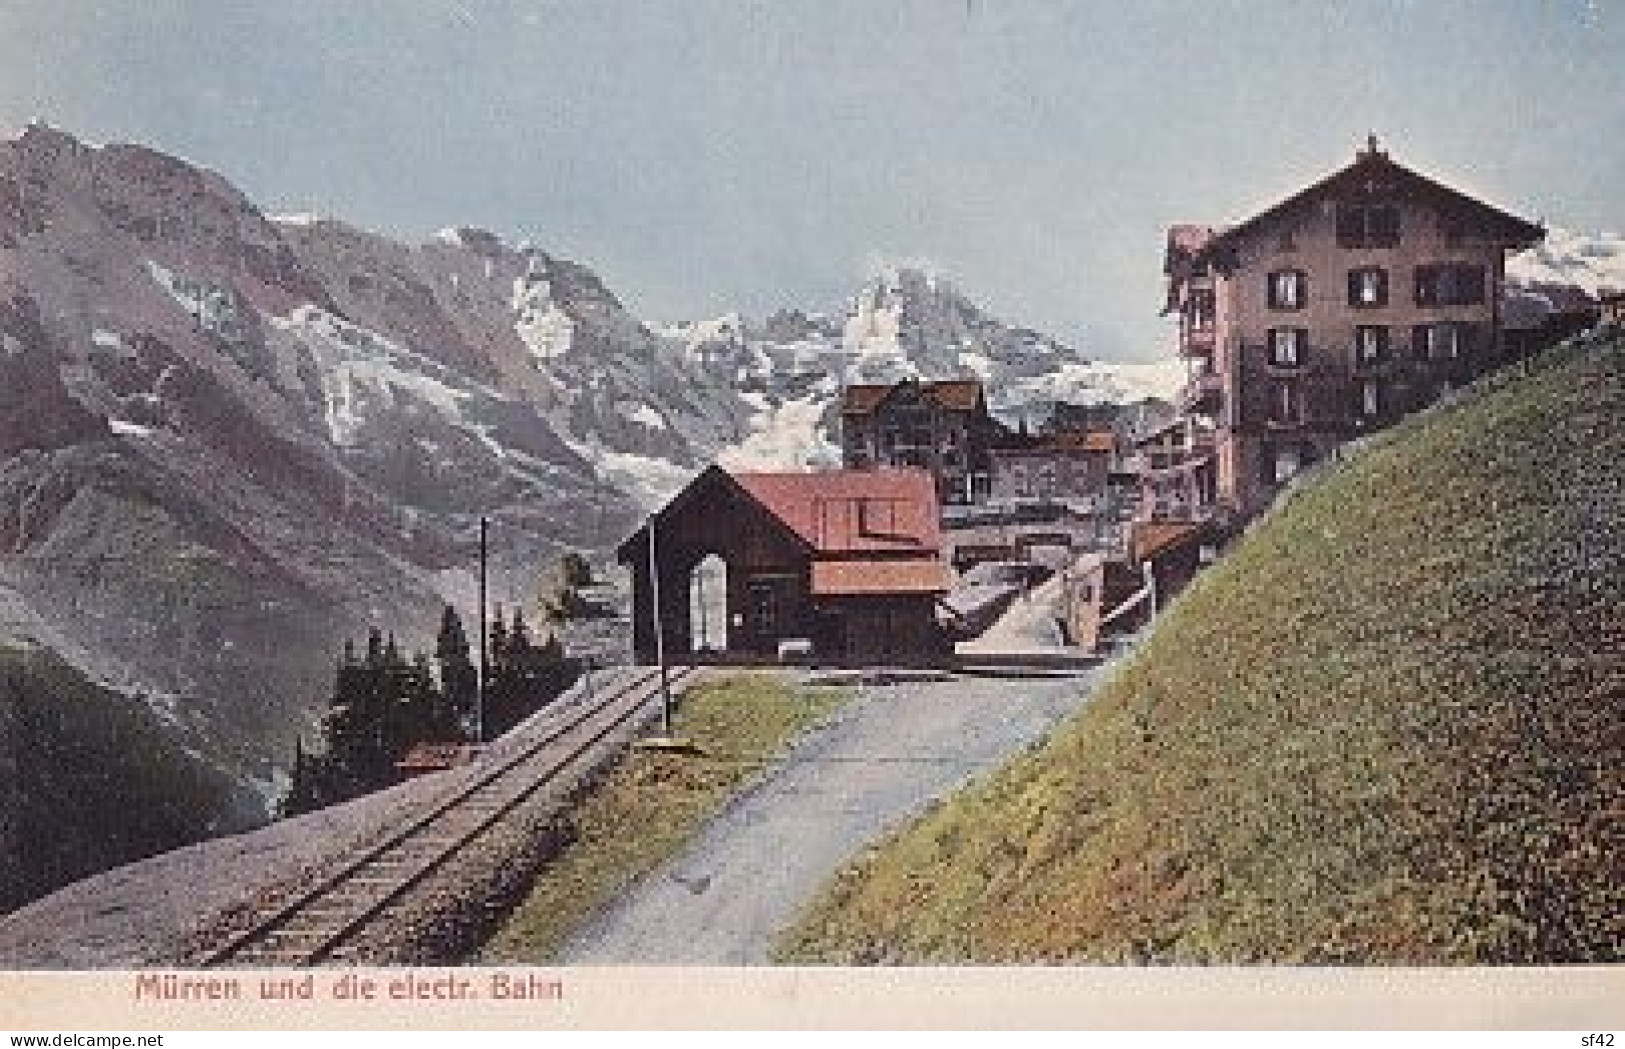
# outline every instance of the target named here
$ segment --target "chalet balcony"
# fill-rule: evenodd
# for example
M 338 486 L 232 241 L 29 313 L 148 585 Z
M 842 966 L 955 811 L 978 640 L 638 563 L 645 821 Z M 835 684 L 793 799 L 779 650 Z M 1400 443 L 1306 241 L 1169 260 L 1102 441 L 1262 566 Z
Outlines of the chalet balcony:
M 1164 475 L 1188 472 L 1211 462 L 1214 450 L 1212 435 L 1203 435 L 1193 444 L 1180 450 L 1142 453 L 1135 465 L 1137 472 L 1143 475 Z
M 1186 326 L 1181 329 L 1179 343 L 1181 355 L 1185 357 L 1207 357 L 1212 355 L 1216 347 L 1216 331 L 1212 328 L 1197 328 Z
M 1217 415 L 1222 408 L 1223 392 L 1223 378 L 1217 372 L 1207 371 L 1193 376 L 1181 389 L 1176 397 L 1176 407 L 1182 413 L 1197 413 L 1211 415 Z
M 1186 523 L 1197 523 L 1217 520 L 1220 516 L 1220 507 L 1215 503 L 1176 497 L 1144 500 L 1140 509 L 1138 520 Z

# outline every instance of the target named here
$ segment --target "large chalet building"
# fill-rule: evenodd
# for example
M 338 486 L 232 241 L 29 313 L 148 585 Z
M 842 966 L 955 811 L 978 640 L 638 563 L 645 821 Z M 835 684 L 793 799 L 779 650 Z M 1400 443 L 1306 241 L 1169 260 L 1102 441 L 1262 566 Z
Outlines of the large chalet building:
M 1190 363 L 1189 381 L 1178 399 L 1183 418 L 1141 441 L 1144 517 L 1240 520 L 1256 515 L 1291 476 L 1354 437 L 1383 427 L 1509 359 L 1517 350 L 1505 337 L 1501 312 L 1506 256 L 1540 242 L 1544 229 L 1393 162 L 1373 137 L 1353 163 L 1231 228 L 1180 225 L 1169 230 L 1165 262 L 1168 311 L 1179 318 L 1179 351 Z
M 939 500 L 944 503 L 973 503 L 985 500 L 991 485 L 990 450 L 998 441 L 1004 429 L 989 413 L 983 386 L 975 380 L 925 381 L 906 379 L 895 384 L 846 386 L 843 392 L 840 421 L 843 464 L 848 469 L 859 470 L 880 467 L 916 467 L 929 471 L 936 482 Z

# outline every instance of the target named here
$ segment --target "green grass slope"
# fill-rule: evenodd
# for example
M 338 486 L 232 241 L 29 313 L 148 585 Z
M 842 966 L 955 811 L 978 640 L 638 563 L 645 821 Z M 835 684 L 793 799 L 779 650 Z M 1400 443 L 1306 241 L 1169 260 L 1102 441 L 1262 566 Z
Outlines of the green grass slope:
M 1071 725 L 1000 773 L 955 797 L 841 873 L 779 944 L 782 960 L 842 962 L 1327 962 L 1438 963 L 1619 960 L 1625 939 L 1625 637 L 1625 348 L 1617 341 L 1558 348 L 1524 369 L 1488 378 L 1458 403 L 1399 424 L 1303 487 L 1173 603 L 1154 634 Z

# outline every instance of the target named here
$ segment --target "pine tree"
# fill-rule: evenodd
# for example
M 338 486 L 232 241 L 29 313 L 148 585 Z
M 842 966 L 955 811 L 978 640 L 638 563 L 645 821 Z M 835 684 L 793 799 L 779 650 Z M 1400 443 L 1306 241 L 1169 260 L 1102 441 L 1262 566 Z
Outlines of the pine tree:
M 444 609 L 435 653 L 440 669 L 441 691 L 459 732 L 446 738 L 466 738 L 476 704 L 478 685 L 477 674 L 470 655 L 470 646 L 461 620 L 454 607 L 448 604 Z
M 371 745 L 371 732 L 365 715 L 369 682 L 366 665 L 357 658 L 353 642 L 347 639 L 336 668 L 333 692 L 321 725 L 324 747 L 313 773 L 318 804 L 328 804 L 354 796 L 364 789 Z
M 296 736 L 294 758 L 288 790 L 278 803 L 277 813 L 280 818 L 288 818 L 312 811 L 323 806 L 319 781 L 320 763 L 305 752 L 302 738 Z
M 591 586 L 593 582 L 591 568 L 586 558 L 576 551 L 567 551 L 559 560 L 559 575 L 564 586 L 574 588 Z

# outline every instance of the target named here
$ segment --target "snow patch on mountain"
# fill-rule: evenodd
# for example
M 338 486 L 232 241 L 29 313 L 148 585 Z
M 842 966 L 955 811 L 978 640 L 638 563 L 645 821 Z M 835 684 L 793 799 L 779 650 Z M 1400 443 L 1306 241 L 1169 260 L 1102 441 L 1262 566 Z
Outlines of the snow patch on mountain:
M 269 317 L 272 326 L 298 340 L 316 361 L 324 398 L 323 411 L 329 439 L 338 446 L 354 445 L 373 412 L 398 410 L 402 401 L 409 399 L 434 408 L 449 423 L 475 430 L 496 455 L 504 453 L 483 428 L 470 427 L 462 409 L 472 392 L 436 375 L 446 370 L 374 332 L 335 317 L 319 307 L 308 305 L 296 309 L 289 317 Z
M 1578 287 L 1594 297 L 1602 292 L 1625 290 L 1625 235 L 1609 232 L 1591 235 L 1577 233 L 1561 228 L 1548 228 L 1545 240 L 1535 247 L 1510 258 L 1507 265 L 1507 275 L 1510 282 L 1525 286 L 1549 285 Z
M 514 280 L 512 306 L 516 318 L 515 331 L 535 360 L 540 363 L 550 362 L 565 355 L 571 347 L 576 329 L 575 321 L 553 300 L 551 285 L 545 278 L 527 273 L 526 277 Z
M 577 446 L 577 450 L 593 464 L 599 475 L 608 483 L 629 494 L 645 512 L 652 512 L 665 504 L 692 481 L 698 470 L 660 457 L 612 451 L 592 446 Z
M 841 451 L 825 431 L 824 422 L 829 404 L 827 396 L 815 394 L 774 404 L 763 399 L 762 408 L 751 418 L 751 433 L 739 444 L 724 450 L 718 457 L 718 463 L 729 470 L 766 471 L 793 469 L 838 469 L 841 461 Z

